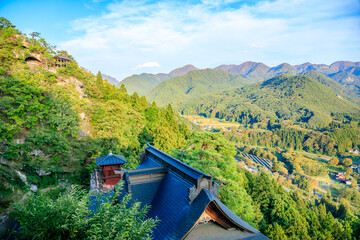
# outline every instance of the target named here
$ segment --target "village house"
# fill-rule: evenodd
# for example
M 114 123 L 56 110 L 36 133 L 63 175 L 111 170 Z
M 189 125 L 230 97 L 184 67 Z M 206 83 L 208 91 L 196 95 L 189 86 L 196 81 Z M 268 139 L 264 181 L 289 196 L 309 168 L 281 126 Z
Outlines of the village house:
M 352 150 L 353 149 L 349 150 L 349 153 L 351 153 L 359 155 L 360 153 L 360 151 L 356 149 Z
M 360 168 L 358 166 L 354 165 L 352 165 L 351 168 L 352 168 L 354 172 L 360 173 Z
M 337 172 L 336 179 L 337 180 L 338 180 L 342 182 L 345 182 L 346 180 L 346 178 L 343 172 L 339 172 L 338 174 Z

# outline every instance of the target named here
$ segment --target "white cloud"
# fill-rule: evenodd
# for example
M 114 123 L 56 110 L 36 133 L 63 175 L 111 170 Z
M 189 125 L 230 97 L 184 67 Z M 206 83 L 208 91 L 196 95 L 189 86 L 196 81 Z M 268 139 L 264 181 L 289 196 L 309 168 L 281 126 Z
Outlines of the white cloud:
M 255 43 L 251 43 L 250 46 L 252 48 L 260 48 L 258 49 L 262 48 L 263 48 L 263 47 Z
M 145 63 L 137 65 L 134 69 L 135 70 L 143 69 L 144 68 L 148 68 L 161 67 L 161 65 L 157 62 L 145 62 Z
M 137 64 L 147 59 L 156 59 L 163 64 L 152 68 L 147 66 L 145 70 L 168 72 L 177 67 L 191 63 L 201 68 L 214 67 L 218 64 L 225 63 L 238 64 L 246 60 L 261 61 L 269 65 L 276 65 L 283 62 L 297 64 L 309 61 L 316 63 L 330 63 L 337 60 L 347 60 L 354 61 L 360 54 L 359 16 L 355 14 L 360 10 L 359 2 L 355 0 L 316 0 L 289 0 L 261 1 L 254 5 L 244 5 L 238 9 L 220 8 L 221 4 L 230 1 L 204 1 L 205 3 L 192 5 L 188 3 L 160 2 L 149 4 L 139 1 L 124 1 L 117 3 L 109 4 L 107 13 L 97 17 L 90 17 L 73 22 L 71 27 L 74 35 L 79 34 L 76 38 L 58 45 L 73 54 L 80 64 L 94 72 L 100 71 L 121 79 L 131 74 L 131 70 L 145 68 Z M 217 4 L 216 10 L 211 8 Z

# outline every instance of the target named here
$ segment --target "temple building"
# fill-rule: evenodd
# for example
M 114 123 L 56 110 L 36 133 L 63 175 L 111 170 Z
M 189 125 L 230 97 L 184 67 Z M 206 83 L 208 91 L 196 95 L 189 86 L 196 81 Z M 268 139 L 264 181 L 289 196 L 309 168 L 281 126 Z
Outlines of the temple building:
M 122 170 L 122 176 L 123 187 L 119 199 L 120 202 L 126 194 L 132 194 L 131 202 L 139 201 L 143 207 L 145 205 L 150 205 L 151 207 L 147 215 L 148 218 L 158 218 L 160 221 L 154 229 L 152 235 L 153 239 L 187 239 L 203 240 L 225 239 L 230 240 L 241 239 L 252 240 L 269 239 L 240 218 L 229 209 L 218 199 L 219 185 L 213 181 L 213 177 L 193 168 L 174 158 L 148 144 L 142 157 L 139 166 L 134 170 Z M 105 158 L 97 158 L 97 164 L 99 159 Z
M 66 67 L 66 66 L 71 60 L 70 58 L 62 56 L 57 55 L 54 57 L 55 61 L 55 67 Z
M 112 154 L 111 150 L 108 155 L 97 158 L 96 157 L 96 162 L 97 166 L 101 168 L 103 175 L 102 177 L 103 181 L 101 181 L 107 185 L 115 186 L 118 183 L 122 176 L 122 165 L 126 163 L 128 163 L 127 162 L 123 156 Z

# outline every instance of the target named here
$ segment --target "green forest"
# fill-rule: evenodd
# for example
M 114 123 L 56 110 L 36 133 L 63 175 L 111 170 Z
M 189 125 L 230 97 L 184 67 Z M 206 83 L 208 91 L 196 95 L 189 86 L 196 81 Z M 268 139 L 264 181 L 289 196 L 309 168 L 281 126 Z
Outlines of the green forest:
M 57 232 L 70 239 L 104 239 L 104 235 L 119 239 L 147 239 L 156 222 L 151 220 L 141 225 L 147 209 L 139 209 L 138 204 L 125 211 L 127 198 L 120 204 L 109 203 L 99 207 L 97 212 L 89 217 L 87 202 L 90 175 L 96 165 L 94 159 L 111 151 L 116 154 L 124 155 L 128 162 L 123 168 L 132 169 L 137 166 L 140 154 L 148 143 L 213 177 L 221 185 L 219 197 L 233 212 L 272 239 L 359 239 L 360 233 L 359 212 L 352 206 L 359 201 L 358 193 L 351 189 L 340 192 L 336 202 L 330 191 L 321 199 L 309 201 L 300 191 L 286 191 L 278 179 L 267 173 L 252 174 L 240 167 L 234 156 L 239 154 L 235 144 L 270 146 L 320 152 L 332 155 L 344 153 L 347 149 L 359 146 L 359 106 L 347 100 L 339 98 L 318 82 L 304 76 L 296 77 L 284 75 L 265 82 L 219 93 L 213 96 L 215 100 L 201 106 L 188 106 L 181 110 L 239 122 L 249 127 L 238 135 L 202 131 L 178 115 L 170 104 L 165 107 L 159 107 L 156 102 L 148 102 L 146 98 L 135 93 L 129 95 L 123 85 L 118 88 L 103 80 L 99 71 L 96 75 L 79 66 L 74 58 L 64 50 L 57 50 L 43 39 L 39 33 L 26 37 L 6 19 L 0 17 L 0 151 L 1 155 L 0 174 L 0 212 L 11 212 L 11 217 L 17 217 L 24 229 L 18 234 L 20 239 L 28 238 L 47 239 L 51 233 Z M 289 152 L 283 151 L 280 166 L 296 173 L 296 161 Z M 226 93 L 231 103 L 241 95 L 243 108 L 220 108 Z M 122 234 L 112 235 L 99 227 L 100 218 L 105 219 Z M 56 67 L 56 54 L 73 59 L 64 67 Z M 311 98 L 310 89 L 318 89 L 318 99 Z M 231 76 L 229 86 L 233 80 L 239 83 L 243 80 Z M 274 111 L 278 104 L 284 104 L 285 108 Z M 35 194 L 29 189 L 33 186 L 38 187 Z M 46 216 L 49 221 L 38 222 Z M 126 222 L 119 219 L 122 213 Z M 288 102 L 289 97 L 294 100 L 293 104 Z M 286 83 L 293 80 L 294 86 Z M 291 124 L 283 123 L 290 120 Z
M 28 38 L 23 35 L 6 19 L 2 19 L 0 46 L 1 61 L 0 92 L 1 103 L 0 122 L 1 150 L 3 162 L 0 172 L 1 186 L 1 209 L 8 208 L 10 203 L 30 189 L 21 180 L 16 171 L 22 171 L 26 176 L 28 185 L 35 184 L 42 188 L 58 186 L 60 180 L 88 186 L 90 174 L 94 166 L 94 158 L 106 154 L 111 150 L 115 153 L 124 155 L 129 162 L 125 168 L 132 169 L 138 164 L 138 156 L 147 142 L 167 152 L 171 148 L 179 148 L 189 134 L 187 127 L 176 120 L 171 106 L 159 109 L 155 103 L 149 104 L 145 97 L 140 97 L 135 93 L 129 96 L 124 87 L 117 88 L 102 79 L 100 73 L 95 75 L 78 66 L 74 59 L 64 68 L 53 68 L 55 54 L 64 55 L 73 58 L 64 51 L 57 51 L 52 48 L 40 37 Z M 34 66 L 28 63 L 38 56 L 43 61 Z M 35 172 L 44 171 L 51 174 L 40 176 Z
M 216 118 L 225 120 L 229 122 L 237 122 L 243 125 L 242 133 L 234 133 L 233 140 L 237 143 L 270 147 L 283 147 L 331 155 L 340 155 L 350 150 L 359 148 L 359 127 L 360 109 L 355 95 L 348 100 L 335 92 L 329 87 L 305 75 L 296 76 L 288 75 L 281 75 L 261 83 L 233 89 L 206 96 L 195 98 L 178 108 L 183 115 L 191 115 L 198 114 L 210 118 Z M 337 91 L 345 90 L 339 87 Z
M 246 85 L 248 81 L 241 76 L 237 76 L 227 72 L 220 70 L 207 69 L 201 70 L 191 71 L 185 75 L 181 76 L 174 77 L 163 82 L 158 85 L 150 92 L 145 95 L 150 99 L 154 100 L 161 105 L 172 104 L 177 106 L 181 103 L 185 102 L 194 97 L 212 93 L 221 90 L 227 89 L 233 87 L 238 87 Z

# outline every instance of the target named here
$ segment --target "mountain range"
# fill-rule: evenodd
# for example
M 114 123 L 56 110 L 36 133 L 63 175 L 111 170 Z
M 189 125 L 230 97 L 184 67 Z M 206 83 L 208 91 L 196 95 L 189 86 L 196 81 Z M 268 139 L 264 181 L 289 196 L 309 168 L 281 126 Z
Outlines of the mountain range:
M 287 73 L 295 75 L 303 74 L 309 71 L 315 71 L 331 78 L 342 85 L 349 90 L 360 95 L 360 62 L 340 61 L 335 62 L 329 65 L 323 64 L 313 64 L 308 62 L 300 65 L 295 65 L 293 66 L 287 63 L 283 63 L 274 67 L 270 67 L 260 62 L 254 62 L 248 61 L 238 65 L 221 65 L 213 69 L 229 72 L 234 75 L 239 75 L 244 78 L 248 79 L 248 83 L 254 83 L 264 81 L 281 74 Z M 151 92 L 154 88 L 170 78 L 182 76 L 191 71 L 201 70 L 191 65 L 187 65 L 176 69 L 167 74 L 163 73 L 155 74 L 149 74 L 145 73 L 138 75 L 133 75 L 122 80 L 120 84 L 124 84 L 130 94 L 136 92 L 140 95 L 145 95 Z
M 131 94 L 135 92 L 142 96 L 149 92 L 162 82 L 173 77 L 181 76 L 193 70 L 198 70 L 198 68 L 197 68 L 192 65 L 186 65 L 183 67 L 175 69 L 167 74 L 165 73 L 151 74 L 145 73 L 133 75 L 122 80 L 118 85 L 120 88 L 121 84 L 124 84 L 126 88 L 128 93 Z
M 190 99 L 194 97 L 201 96 L 208 93 L 215 92 L 226 89 L 234 87 L 238 87 L 247 85 L 248 81 L 241 76 L 232 74 L 221 70 L 207 69 L 202 70 L 191 71 L 184 75 L 175 77 L 162 82 L 157 86 L 150 92 L 144 95 L 151 101 L 156 99 L 157 104 L 162 105 L 170 104 L 177 105 Z
M 107 80 L 110 84 L 114 85 L 118 85 L 119 83 L 119 82 L 116 78 L 109 76 L 111 75 L 101 74 L 103 79 Z
M 325 126 L 335 119 L 338 114 L 351 116 L 360 114 L 359 104 L 348 100 L 340 95 L 346 96 L 347 90 L 340 86 L 330 82 L 320 83 L 325 79 L 319 73 L 313 72 L 311 73 L 306 75 L 299 75 L 283 74 L 262 82 L 208 94 L 200 95 L 178 106 L 178 110 L 185 114 L 199 114 L 208 117 L 215 117 L 232 121 L 236 121 L 245 124 L 259 122 L 266 119 L 289 121 L 308 124 L 311 126 Z

